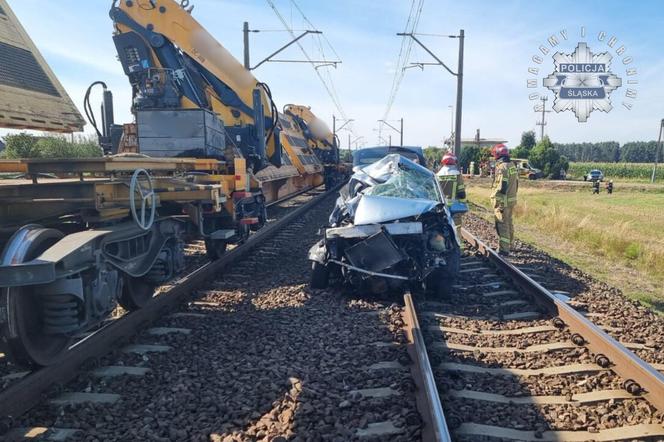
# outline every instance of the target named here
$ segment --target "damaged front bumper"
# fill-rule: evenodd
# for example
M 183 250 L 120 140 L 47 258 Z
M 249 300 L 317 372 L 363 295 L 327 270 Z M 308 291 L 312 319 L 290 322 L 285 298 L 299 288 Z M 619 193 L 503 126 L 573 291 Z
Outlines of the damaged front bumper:
M 352 226 L 329 228 L 325 230 L 325 239 L 340 238 L 363 238 L 371 236 L 383 230 L 392 235 L 398 235 L 423 234 L 423 227 L 421 222 L 403 222 L 401 223 L 375 224 Z
M 422 222 L 395 222 L 395 223 L 337 227 L 325 229 L 325 238 L 314 245 L 309 251 L 309 259 L 323 264 L 332 263 L 356 272 L 371 276 L 407 281 L 412 278 L 405 276 L 386 273 L 383 271 L 409 258 L 394 241 L 391 236 L 408 235 L 420 235 L 424 232 Z M 328 241 L 334 241 L 340 239 L 360 240 L 351 246 L 345 249 L 344 253 L 347 263 L 329 256 L 327 247 Z

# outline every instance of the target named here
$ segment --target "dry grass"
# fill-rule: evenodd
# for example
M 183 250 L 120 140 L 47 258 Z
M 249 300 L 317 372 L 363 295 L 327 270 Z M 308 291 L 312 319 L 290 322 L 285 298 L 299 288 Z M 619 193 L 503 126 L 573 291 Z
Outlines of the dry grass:
M 575 191 L 522 186 L 519 193 L 519 203 L 515 211 L 517 234 L 543 248 L 553 251 L 556 256 L 579 267 L 583 270 L 620 288 L 628 295 L 646 302 L 651 305 L 664 307 L 664 194 L 619 191 L 610 196 L 604 192 L 599 195 L 592 195 L 588 187 Z M 488 206 L 489 189 L 482 185 L 471 185 L 469 189 L 470 199 L 476 204 Z

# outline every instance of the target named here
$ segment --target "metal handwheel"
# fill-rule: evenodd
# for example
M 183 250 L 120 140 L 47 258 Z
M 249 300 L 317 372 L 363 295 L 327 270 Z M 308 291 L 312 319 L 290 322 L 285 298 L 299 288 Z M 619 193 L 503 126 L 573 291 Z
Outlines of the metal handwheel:
M 154 191 L 152 180 L 148 172 L 144 169 L 137 169 L 133 174 L 130 183 L 129 196 L 130 208 L 133 219 L 140 228 L 147 231 L 153 224 L 156 213 L 156 194 Z M 136 196 L 137 192 L 140 196 L 140 217 L 137 210 L 136 203 Z M 144 187 L 144 183 L 140 179 L 143 174 L 147 180 L 147 188 Z M 146 205 L 150 206 L 150 213 L 148 218 L 146 218 Z

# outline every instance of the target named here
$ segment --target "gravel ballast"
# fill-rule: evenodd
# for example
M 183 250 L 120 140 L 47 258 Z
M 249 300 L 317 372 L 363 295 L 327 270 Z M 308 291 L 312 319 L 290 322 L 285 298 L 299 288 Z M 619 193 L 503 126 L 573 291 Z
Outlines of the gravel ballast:
M 58 406 L 43 404 L 22 418 L 19 426 L 43 426 L 82 429 L 77 438 L 81 440 L 209 440 L 225 442 L 251 440 L 274 441 L 353 440 L 376 429 L 375 424 L 383 424 L 384 435 L 364 437 L 369 440 L 414 440 L 419 438 L 421 423 L 416 409 L 402 325 L 401 307 L 395 304 L 398 299 L 364 299 L 335 288 L 313 291 L 308 288 L 309 266 L 306 255 L 332 208 L 333 199 L 329 198 L 254 251 L 251 257 L 240 260 L 199 292 L 196 301 L 182 307 L 185 315 L 165 317 L 152 326 L 186 329 L 191 331 L 152 335 L 147 330 L 129 344 L 155 344 L 171 347 L 168 351 L 143 354 L 116 352 L 91 365 L 63 390 L 120 394 L 120 400 L 113 404 L 91 404 Z M 150 368 L 145 376 L 125 376 L 99 379 L 90 372 L 96 366 L 136 366 Z M 399 363 L 403 368 L 380 368 L 383 362 Z

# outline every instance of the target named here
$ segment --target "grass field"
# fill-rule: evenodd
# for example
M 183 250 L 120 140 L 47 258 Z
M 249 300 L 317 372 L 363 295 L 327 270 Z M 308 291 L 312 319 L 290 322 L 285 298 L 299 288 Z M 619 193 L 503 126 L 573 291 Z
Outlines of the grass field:
M 515 211 L 516 234 L 519 238 L 535 245 L 556 257 L 620 289 L 631 298 L 640 300 L 664 313 L 664 194 L 636 192 L 624 188 L 609 196 L 603 189 L 601 195 L 592 195 L 589 187 L 576 189 L 562 188 L 532 187 L 523 182 L 519 192 L 519 202 Z M 476 204 L 489 207 L 489 188 L 487 183 L 471 182 L 469 186 L 469 199 Z

